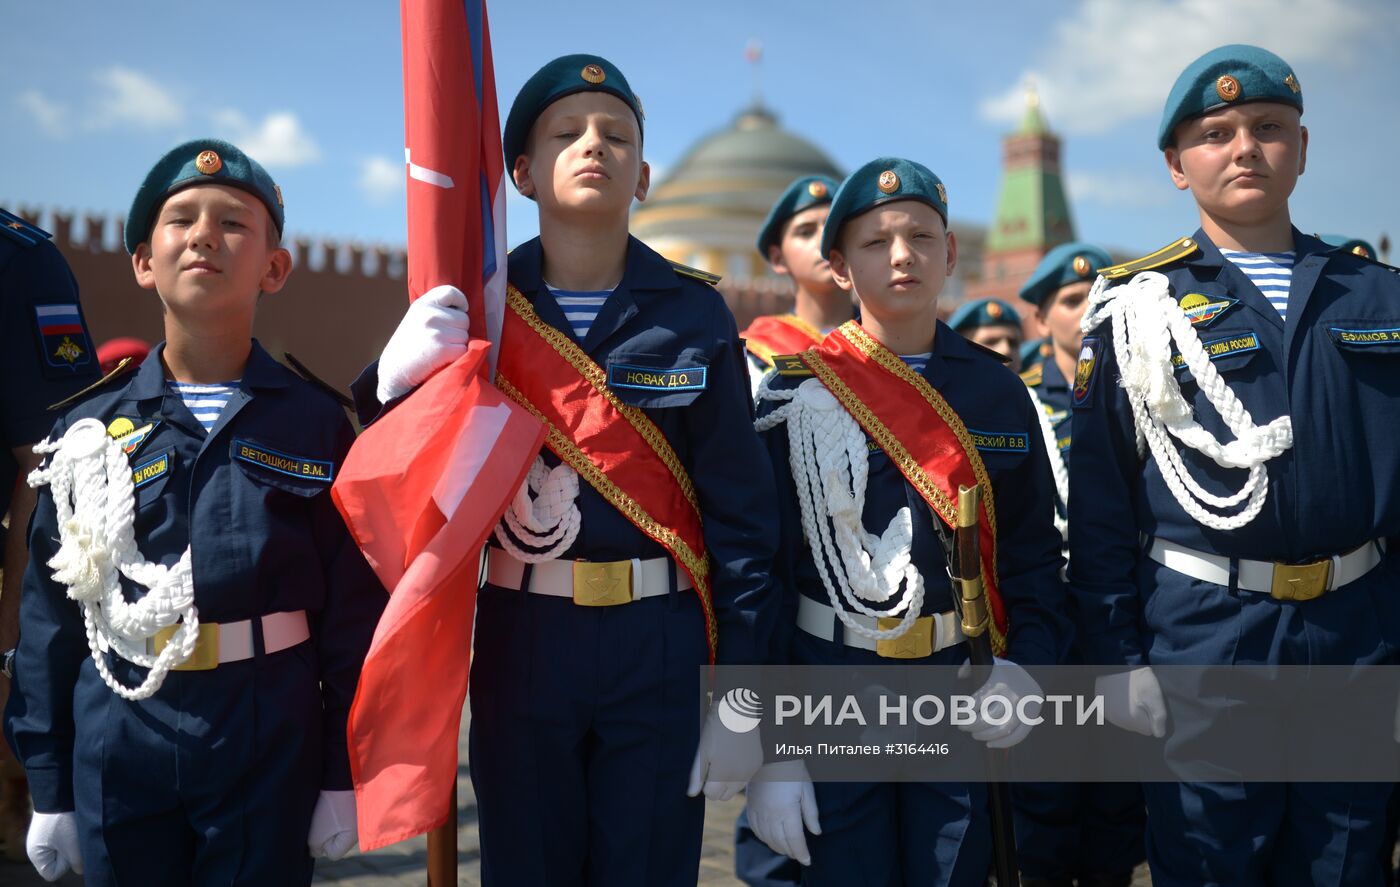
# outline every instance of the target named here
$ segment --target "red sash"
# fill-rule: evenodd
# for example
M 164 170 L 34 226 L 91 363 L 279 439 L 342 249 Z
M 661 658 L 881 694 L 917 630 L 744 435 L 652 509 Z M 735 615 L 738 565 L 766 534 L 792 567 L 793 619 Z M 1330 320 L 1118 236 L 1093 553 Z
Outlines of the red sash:
M 745 341 L 747 350 L 767 366 L 773 366 L 775 355 L 793 354 L 822 342 L 823 336 L 820 331 L 794 315 L 773 315 L 756 318 L 741 334 Z
M 540 319 L 526 298 L 512 286 L 508 288 L 496 382 L 498 388 L 546 424 L 545 444 L 641 531 L 664 547 L 690 577 L 704 610 L 711 663 L 714 659 L 717 635 L 699 507 L 692 482 L 662 432 L 641 409 L 623 404 L 607 386 L 605 372 L 569 337 Z
M 858 323 L 850 321 L 828 334 L 820 347 L 807 349 L 798 356 L 888 456 L 925 501 L 950 528 L 956 525 L 958 487 L 982 484 L 982 510 L 979 516 L 982 576 L 993 616 L 990 628 L 994 653 L 1004 654 L 1008 622 L 998 589 L 996 569 L 996 524 L 992 485 L 982 460 L 964 424 L 940 394 L 928 382 L 866 332 Z

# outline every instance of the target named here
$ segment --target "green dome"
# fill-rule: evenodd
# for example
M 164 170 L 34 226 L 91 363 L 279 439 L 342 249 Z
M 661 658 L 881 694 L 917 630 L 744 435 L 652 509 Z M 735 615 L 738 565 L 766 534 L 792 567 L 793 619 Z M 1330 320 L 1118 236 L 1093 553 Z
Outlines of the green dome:
M 841 179 L 843 174 L 823 151 L 803 138 L 780 128 L 775 114 L 759 104 L 742 111 L 727 129 L 708 135 L 695 144 L 652 190 L 648 199 L 634 209 L 631 230 L 638 237 L 659 246 L 673 243 L 727 253 L 738 252 L 751 253 L 761 223 L 787 186 L 798 177 L 819 174 Z

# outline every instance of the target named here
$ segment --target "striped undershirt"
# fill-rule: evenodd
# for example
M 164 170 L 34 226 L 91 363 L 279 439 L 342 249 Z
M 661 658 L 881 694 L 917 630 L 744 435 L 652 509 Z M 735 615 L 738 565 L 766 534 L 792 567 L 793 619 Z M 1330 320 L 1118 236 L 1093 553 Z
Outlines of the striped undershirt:
M 1268 253 L 1237 251 L 1221 248 L 1221 254 L 1243 272 L 1268 300 L 1282 318 L 1286 320 L 1291 277 L 1295 256 L 1294 251 Z
M 931 358 L 932 351 L 917 354 L 905 355 L 898 355 L 900 359 L 908 365 L 915 373 L 922 374 L 928 363 Z
M 576 339 L 582 342 L 587 335 L 601 308 L 611 294 L 612 290 L 602 291 L 570 291 L 555 288 L 546 284 L 549 291 L 555 298 L 570 324 Z
M 173 392 L 178 395 L 195 418 L 200 422 L 206 432 L 210 432 L 222 413 L 239 384 L 238 380 L 222 383 L 198 384 L 169 380 L 167 384 Z

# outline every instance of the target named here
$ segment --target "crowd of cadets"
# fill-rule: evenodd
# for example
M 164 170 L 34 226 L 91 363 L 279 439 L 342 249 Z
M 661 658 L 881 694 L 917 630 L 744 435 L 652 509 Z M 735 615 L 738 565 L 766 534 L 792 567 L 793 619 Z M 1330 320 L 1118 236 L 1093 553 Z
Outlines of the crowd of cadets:
M 1386 664 L 1400 647 L 1399 562 L 1384 541 L 1400 532 L 1400 281 L 1365 242 L 1319 240 L 1294 228 L 1287 203 L 1308 156 L 1300 80 L 1288 63 L 1261 48 L 1232 44 L 1206 54 L 1182 71 L 1165 104 L 1158 143 L 1173 184 L 1193 195 L 1201 228 L 1144 257 L 1118 266 L 1094 244 L 1066 243 L 1048 253 L 1021 290 L 1046 335 L 1025 344 L 1018 312 L 997 299 L 969 303 L 942 322 L 939 298 L 959 259 L 947 208 L 956 188 L 913 159 L 876 157 L 839 183 L 817 175 L 792 182 L 761 227 L 757 251 L 796 287 L 793 310 L 739 330 L 708 275 L 666 260 L 627 232 L 630 206 L 650 189 L 641 101 L 617 66 L 593 54 L 558 57 L 531 76 L 511 106 L 502 143 L 514 187 L 538 206 L 540 235 L 512 251 L 500 387 L 556 430 L 491 540 L 477 605 L 469 762 L 478 805 L 484 885 L 694 885 L 705 802 L 749 789 L 737 832 L 737 874 L 750 885 L 982 885 L 995 852 L 984 783 L 815 783 L 800 760 L 763 760 L 756 734 L 735 734 L 702 706 L 697 676 L 705 664 L 960 665 L 969 658 L 942 542 L 960 483 L 981 484 L 992 665 L 979 690 L 1018 698 L 1041 693 L 1026 666 L 1079 663 L 1118 667 L 1099 687 L 1116 726 L 1160 737 L 1178 700 L 1153 675 L 1154 664 Z M 0 488 L 31 528 L 11 527 L 0 608 L 7 738 L 28 776 L 35 812 L 27 833 L 10 818 L 0 838 L 52 880 L 73 869 L 94 884 L 309 884 L 314 857 L 339 858 L 355 844 L 355 811 L 345 741 L 345 716 L 385 593 L 346 533 L 327 493 L 354 435 L 337 401 L 272 359 L 250 335 L 257 300 L 280 290 L 290 272 L 279 186 L 236 146 L 204 138 L 170 150 L 137 189 L 125 236 L 138 283 L 159 296 L 167 340 L 99 381 L 74 282 L 46 233 L 6 213 L 0 227 L 0 301 L 5 339 Z M 1019 868 L 1026 885 L 1126 885 L 1145 856 L 1156 884 L 1382 884 L 1388 785 L 1209 783 L 1015 786 Z M 443 280 L 408 310 L 382 354 L 352 386 L 360 421 L 369 424 L 467 348 L 466 296 Z M 993 749 L 1014 747 L 1030 729 L 1014 720 L 963 727 Z M 1167 328 L 1178 361 L 1143 344 Z

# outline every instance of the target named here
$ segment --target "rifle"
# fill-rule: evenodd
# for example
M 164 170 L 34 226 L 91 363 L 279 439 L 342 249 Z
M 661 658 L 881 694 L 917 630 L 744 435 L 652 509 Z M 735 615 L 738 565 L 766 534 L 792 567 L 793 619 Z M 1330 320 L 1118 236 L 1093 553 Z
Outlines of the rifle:
M 960 615 L 962 630 L 967 639 L 973 674 L 987 674 L 995 662 L 990 637 L 986 632 L 989 623 L 990 613 L 981 576 L 980 540 L 978 519 L 981 495 L 980 484 L 959 487 L 957 520 L 948 570 L 955 587 L 954 599 Z M 986 748 L 988 785 L 993 830 L 994 866 L 998 887 L 1019 887 L 1010 787 L 1005 778 L 1005 757 L 1001 750 Z

